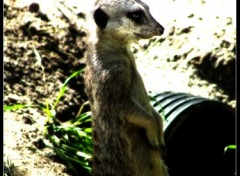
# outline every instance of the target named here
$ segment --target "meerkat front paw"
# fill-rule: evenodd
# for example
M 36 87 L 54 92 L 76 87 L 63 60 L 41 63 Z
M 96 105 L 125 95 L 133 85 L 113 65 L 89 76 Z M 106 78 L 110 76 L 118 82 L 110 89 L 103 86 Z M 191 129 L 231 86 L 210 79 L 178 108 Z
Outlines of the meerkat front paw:
M 163 120 L 159 113 L 153 108 L 152 107 L 153 113 L 153 114 L 155 118 L 157 124 L 158 136 L 158 141 L 160 145 L 161 146 L 165 146 L 164 136 L 163 127 Z
M 147 130 L 146 128 L 146 133 L 148 140 L 149 143 L 151 148 L 154 150 L 159 150 L 160 147 L 159 140 L 158 130 L 156 124 L 154 126 L 150 126 Z
M 157 150 L 155 151 L 159 150 L 159 143 L 157 139 L 149 139 L 148 142 L 149 140 L 150 148 L 153 150 Z

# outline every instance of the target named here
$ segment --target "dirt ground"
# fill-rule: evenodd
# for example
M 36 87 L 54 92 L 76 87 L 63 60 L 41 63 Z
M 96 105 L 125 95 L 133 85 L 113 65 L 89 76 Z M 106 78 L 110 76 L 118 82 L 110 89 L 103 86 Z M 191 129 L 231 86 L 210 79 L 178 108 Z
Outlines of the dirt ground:
M 221 101 L 235 108 L 236 104 L 235 93 L 236 32 L 236 1 L 220 0 L 216 2 L 209 2 L 202 0 L 187 0 L 179 2 L 172 0 L 162 1 L 155 5 L 153 0 L 148 2 L 154 16 L 165 28 L 165 32 L 163 36 L 149 40 L 143 40 L 133 45 L 133 49 L 139 70 L 142 76 L 148 91 L 159 92 L 167 91 L 184 92 Z M 84 68 L 88 37 L 87 22 L 87 14 L 90 6 L 82 0 L 67 0 L 63 1 L 52 0 L 47 2 L 26 0 L 4 0 L 4 105 L 24 104 L 33 105 L 44 104 L 48 101 L 53 103 L 57 96 L 60 88 L 68 76 L 75 71 Z M 42 145 L 44 123 L 46 118 L 42 111 L 32 108 L 15 111 L 4 111 L 4 174 L 9 176 L 13 175 L 20 176 L 67 176 L 72 175 L 52 150 Z M 83 78 L 80 76 L 71 82 L 64 97 L 57 108 L 57 117 L 63 121 L 75 117 L 80 105 L 87 100 L 84 90 Z

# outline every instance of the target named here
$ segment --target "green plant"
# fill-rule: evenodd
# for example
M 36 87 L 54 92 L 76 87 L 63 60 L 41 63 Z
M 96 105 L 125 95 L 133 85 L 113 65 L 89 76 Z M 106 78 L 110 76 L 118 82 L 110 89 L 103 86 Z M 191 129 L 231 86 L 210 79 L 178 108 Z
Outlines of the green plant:
M 236 150 L 237 149 L 236 145 L 229 145 L 224 148 L 224 153 L 226 153 L 231 150 Z
M 71 79 L 81 74 L 83 70 L 75 71 L 71 76 L 67 78 L 62 87 L 56 100 L 53 105 L 49 103 L 46 104 L 45 112 L 47 115 L 48 119 L 45 125 L 45 131 L 44 133 L 47 139 L 49 139 L 50 143 L 45 142 L 47 146 L 53 149 L 57 154 L 66 164 L 70 170 L 76 174 L 80 172 L 83 172 L 88 175 L 91 171 L 91 164 L 90 164 L 92 156 L 93 151 L 92 144 L 92 139 L 91 135 L 92 131 L 91 125 L 91 112 L 82 112 L 83 107 L 88 103 L 83 104 L 78 113 L 77 117 L 66 122 L 60 122 L 56 117 L 56 113 L 55 108 L 56 110 L 58 104 L 65 92 L 68 84 Z
M 89 175 L 91 171 L 91 160 L 93 151 L 92 144 L 92 139 L 91 116 L 91 112 L 83 112 L 83 107 L 89 103 L 85 102 L 81 107 L 76 117 L 66 122 L 60 122 L 56 117 L 56 109 L 67 88 L 67 86 L 72 78 L 79 76 L 83 71 L 82 69 L 75 72 L 69 77 L 66 80 L 61 88 L 56 100 L 52 103 L 47 99 L 45 106 L 41 105 L 27 105 L 19 104 L 8 106 L 10 105 L 4 105 L 4 111 L 12 110 L 13 111 L 20 109 L 27 108 L 37 108 L 41 110 L 46 114 L 46 118 L 45 127 L 43 132 L 46 138 L 44 141 L 45 145 L 53 149 L 59 157 L 67 166 L 74 174 L 79 174 L 79 172 L 84 173 L 81 175 Z

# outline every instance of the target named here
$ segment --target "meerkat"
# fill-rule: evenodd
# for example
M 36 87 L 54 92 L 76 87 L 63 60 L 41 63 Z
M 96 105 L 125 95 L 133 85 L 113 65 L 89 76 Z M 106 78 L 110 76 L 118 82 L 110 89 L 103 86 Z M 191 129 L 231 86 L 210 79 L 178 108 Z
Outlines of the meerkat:
M 85 72 L 85 82 L 86 92 L 88 96 L 92 113 L 93 141 L 93 161 L 92 176 L 168 176 L 168 172 L 166 167 L 162 158 L 163 153 L 161 149 L 164 148 L 163 129 L 163 124 L 162 119 L 150 104 L 148 95 L 141 77 L 137 69 L 134 57 L 130 50 L 130 44 L 134 41 L 141 39 L 146 39 L 163 34 L 164 29 L 151 15 L 149 11 L 149 7 L 140 0 L 97 0 L 92 11 L 92 19 L 95 27 L 93 32 L 91 32 L 90 41 L 88 47 L 88 53 Z

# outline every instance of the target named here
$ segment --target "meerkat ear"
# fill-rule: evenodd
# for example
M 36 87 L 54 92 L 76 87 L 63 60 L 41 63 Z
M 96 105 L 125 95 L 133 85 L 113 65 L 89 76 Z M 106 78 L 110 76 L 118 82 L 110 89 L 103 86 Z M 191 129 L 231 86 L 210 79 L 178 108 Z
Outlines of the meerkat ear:
M 101 8 L 99 8 L 95 10 L 94 13 L 94 19 L 97 25 L 102 29 L 104 29 L 106 27 L 109 17 Z

